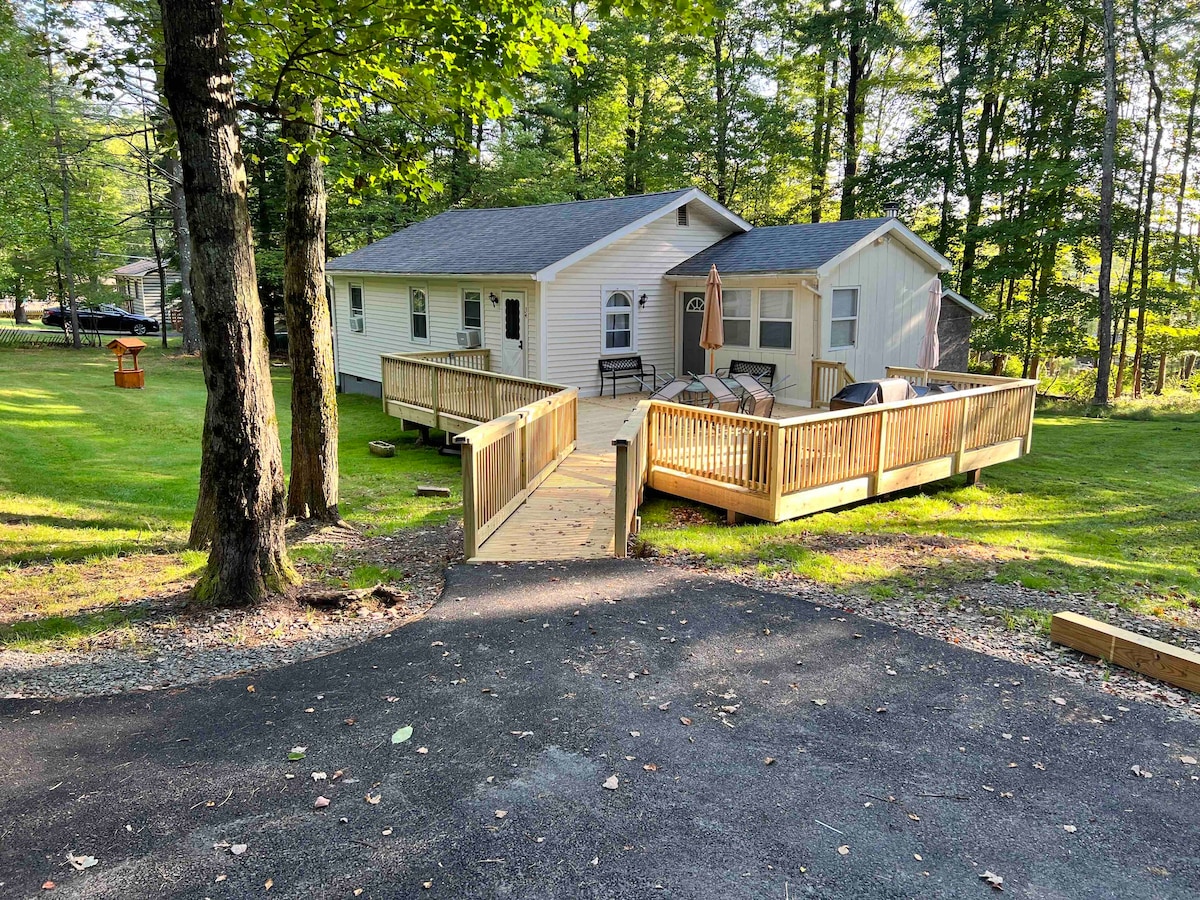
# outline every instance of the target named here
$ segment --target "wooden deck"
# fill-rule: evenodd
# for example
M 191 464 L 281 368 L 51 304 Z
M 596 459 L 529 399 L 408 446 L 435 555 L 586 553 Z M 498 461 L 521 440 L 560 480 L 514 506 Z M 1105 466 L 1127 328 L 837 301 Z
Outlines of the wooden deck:
M 416 425 L 447 431 L 462 451 L 464 556 L 470 561 L 528 561 L 625 556 L 629 537 L 640 529 L 639 506 L 647 488 L 724 509 L 732 522 L 740 515 L 776 523 L 1018 458 L 1030 450 L 1036 382 L 938 371 L 936 379 L 955 391 L 834 413 L 779 404 L 770 419 L 649 400 L 643 393 L 581 400 L 576 388 L 491 373 L 488 350 L 382 356 L 384 409 Z M 850 376 L 840 364 L 817 361 L 813 374 L 824 379 L 817 403 Z M 921 385 L 932 375 L 920 369 L 888 367 L 887 374 Z
M 617 397 L 582 399 L 578 401 L 577 447 L 528 498 L 523 506 L 509 517 L 481 546 L 470 562 L 526 561 L 603 558 L 614 556 L 616 485 L 615 449 L 611 441 L 639 402 L 647 398 L 648 394 L 622 394 Z M 818 412 L 797 407 L 777 406 L 780 415 L 795 416 Z

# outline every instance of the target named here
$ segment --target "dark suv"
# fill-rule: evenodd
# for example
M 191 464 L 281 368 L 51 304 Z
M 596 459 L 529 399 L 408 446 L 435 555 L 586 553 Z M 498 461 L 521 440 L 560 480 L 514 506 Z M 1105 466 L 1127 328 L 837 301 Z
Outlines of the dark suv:
M 150 317 L 135 314 L 110 304 L 101 304 L 95 307 L 79 307 L 78 314 L 80 328 L 86 331 L 104 331 L 127 332 L 134 335 L 142 335 L 160 330 L 158 321 Z M 50 307 L 44 313 L 41 320 L 44 325 L 57 328 L 64 328 L 64 318 L 69 326 L 69 312 L 64 312 L 61 307 Z

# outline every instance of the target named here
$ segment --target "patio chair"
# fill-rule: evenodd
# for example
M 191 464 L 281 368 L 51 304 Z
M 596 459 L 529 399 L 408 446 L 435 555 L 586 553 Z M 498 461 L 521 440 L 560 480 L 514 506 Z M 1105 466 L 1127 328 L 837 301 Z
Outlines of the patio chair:
M 738 398 L 717 375 L 699 375 L 699 380 L 712 397 L 707 407 L 729 412 L 738 412 L 741 404 Z
M 744 392 L 740 411 L 749 415 L 767 418 L 771 416 L 775 401 L 775 395 L 752 376 L 744 374 L 739 374 L 731 376 Z
M 685 379 L 675 379 L 671 381 L 651 394 L 649 399 L 670 402 L 679 402 L 678 398 L 683 394 L 687 392 L 692 383 L 691 378 Z

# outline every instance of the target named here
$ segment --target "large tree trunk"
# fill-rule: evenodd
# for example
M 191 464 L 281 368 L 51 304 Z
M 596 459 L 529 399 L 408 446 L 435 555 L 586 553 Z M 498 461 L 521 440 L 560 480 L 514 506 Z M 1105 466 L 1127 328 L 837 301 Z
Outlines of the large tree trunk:
M 214 531 L 207 570 L 198 583 L 194 594 L 200 602 L 225 605 L 253 603 L 297 580 L 287 558 L 284 536 L 284 480 L 262 313 L 257 292 L 254 256 L 246 194 L 246 179 L 220 0 L 160 0 L 165 46 L 164 87 L 178 135 L 189 223 L 193 239 L 195 300 L 204 347 L 202 358 L 208 397 L 209 432 L 203 467 L 212 474 Z
M 1100 262 L 1098 292 L 1099 308 L 1097 381 L 1092 402 L 1096 405 L 1107 405 L 1109 401 L 1109 386 L 1112 363 L 1112 267 L 1114 243 L 1112 219 L 1114 196 L 1115 152 L 1118 113 L 1116 86 L 1116 45 L 1114 0 L 1103 0 L 1105 70 L 1104 77 L 1105 112 L 1099 216 Z
M 292 377 L 291 473 L 286 510 L 290 517 L 338 521 L 338 414 L 332 348 L 332 331 L 325 287 L 326 194 L 322 161 L 317 153 L 301 152 L 294 162 L 288 157 L 286 183 L 284 299 Z M 295 115 L 284 122 L 283 136 L 296 147 L 310 145 L 320 113 L 320 103 L 313 103 L 312 122 Z

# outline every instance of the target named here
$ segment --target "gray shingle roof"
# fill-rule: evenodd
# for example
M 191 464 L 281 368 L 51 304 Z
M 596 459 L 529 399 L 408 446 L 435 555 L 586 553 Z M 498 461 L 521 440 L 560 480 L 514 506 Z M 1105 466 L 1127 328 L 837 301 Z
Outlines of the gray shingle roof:
M 812 271 L 876 230 L 889 219 L 873 218 L 807 224 L 761 227 L 730 236 L 674 267 L 668 274 L 682 276 L 706 276 L 714 263 L 721 274 L 745 274 Z
M 533 274 L 649 214 L 665 207 L 691 189 L 660 193 L 524 207 L 451 210 L 412 225 L 392 235 L 327 263 L 327 270 L 398 274 Z
M 113 275 L 136 277 L 157 271 L 157 266 L 154 259 L 138 259 L 117 268 L 113 271 Z M 164 265 L 165 268 L 169 270 L 169 266 Z

